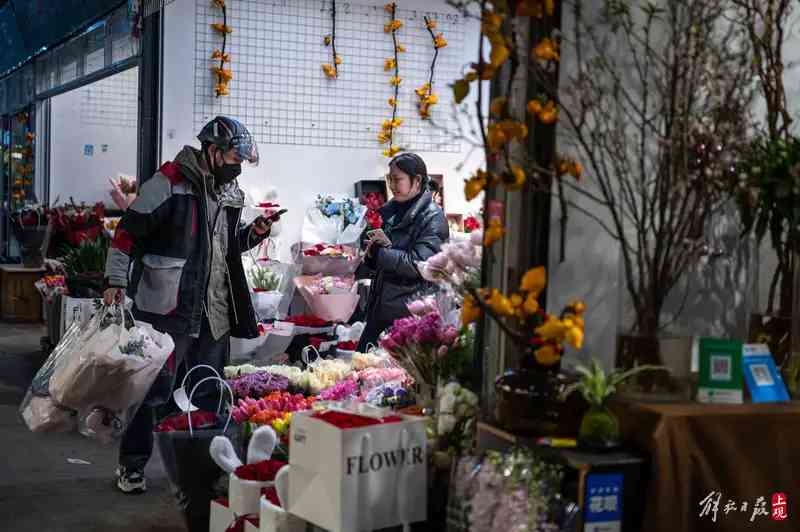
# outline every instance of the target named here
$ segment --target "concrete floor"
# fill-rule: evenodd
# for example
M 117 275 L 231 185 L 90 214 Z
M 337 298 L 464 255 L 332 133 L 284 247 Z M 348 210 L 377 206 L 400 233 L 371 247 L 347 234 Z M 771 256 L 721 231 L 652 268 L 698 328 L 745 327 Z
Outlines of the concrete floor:
M 0 324 L 0 473 L 0 530 L 41 532 L 181 532 L 185 530 L 179 513 L 175 506 L 158 455 L 154 456 L 147 468 L 148 492 L 142 495 L 124 495 L 114 488 L 117 449 L 102 446 L 78 434 L 32 434 L 18 416 L 18 407 L 33 376 L 43 361 L 39 339 L 46 334 L 43 326 Z M 90 465 L 70 464 L 70 458 L 86 461 Z

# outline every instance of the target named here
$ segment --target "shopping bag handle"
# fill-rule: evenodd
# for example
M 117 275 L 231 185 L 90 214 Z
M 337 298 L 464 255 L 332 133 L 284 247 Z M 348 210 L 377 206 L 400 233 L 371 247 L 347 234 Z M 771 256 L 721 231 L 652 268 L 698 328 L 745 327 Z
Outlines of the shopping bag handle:
M 199 381 L 193 388 L 189 396 L 189 403 L 191 404 L 194 395 L 200 385 L 206 381 L 215 380 L 222 384 L 229 392 L 232 405 L 234 401 L 234 395 L 228 383 L 226 382 L 218 376 L 209 376 Z M 227 419 L 223 429 L 223 434 L 226 432 L 232 417 L 233 409 L 229 408 Z M 191 438 L 193 436 L 193 429 L 191 419 L 191 409 L 188 413 L 188 424 Z M 221 391 L 220 398 L 220 406 L 218 409 L 217 414 L 219 414 L 221 410 L 222 397 L 223 393 Z
M 301 352 L 301 360 L 310 368 L 315 367 L 322 358 L 317 348 L 312 345 L 307 345 Z M 316 356 L 313 363 L 309 361 L 308 353 L 311 349 L 315 352 Z
M 185 388 L 189 376 L 194 370 L 202 368 L 209 369 L 218 379 L 222 380 L 220 375 L 218 371 L 213 367 L 209 365 L 199 364 L 194 366 L 186 372 L 182 381 L 180 388 L 186 389 Z M 221 393 L 217 411 L 218 414 L 221 410 L 223 398 Z M 189 407 L 191 407 L 191 396 L 189 402 Z

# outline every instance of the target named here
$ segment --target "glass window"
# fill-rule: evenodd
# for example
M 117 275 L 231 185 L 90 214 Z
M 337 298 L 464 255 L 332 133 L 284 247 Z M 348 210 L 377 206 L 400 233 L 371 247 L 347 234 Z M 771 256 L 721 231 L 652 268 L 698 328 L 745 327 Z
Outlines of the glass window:
M 51 52 L 37 58 L 36 63 L 36 78 L 37 92 L 44 92 L 58 86 L 58 57 L 56 53 Z
M 67 44 L 58 50 L 60 70 L 60 84 L 65 84 L 77 79 L 79 74 L 78 69 L 78 61 L 80 54 L 80 41 L 75 41 Z
M 6 78 L 7 104 L 7 112 L 13 111 L 21 106 L 20 83 L 20 78 L 16 73 Z
M 34 157 L 35 151 L 34 147 L 35 139 L 33 132 L 33 118 L 32 107 L 27 107 L 10 118 L 9 164 L 8 169 L 9 206 L 12 211 L 20 207 L 25 203 L 35 201 L 33 181 L 34 177 Z
M 35 98 L 35 86 L 34 65 L 31 63 L 22 68 L 19 73 L 20 79 L 20 104 L 27 105 L 34 102 Z
M 110 21 L 111 27 L 112 51 L 112 62 L 115 63 L 138 54 L 139 40 L 135 39 L 131 36 L 132 26 L 131 21 L 128 15 L 127 7 L 123 7 L 115 12 L 112 16 Z
M 138 67 L 134 67 L 95 82 L 55 96 L 50 99 L 50 114 L 49 159 L 50 163 L 49 196 L 53 201 L 57 196 L 63 200 L 71 197 L 78 203 L 92 204 L 103 201 L 110 210 L 118 208 L 110 195 L 109 178 L 115 178 L 119 175 L 135 176 L 137 172 L 138 112 Z M 80 186 L 76 186 L 76 176 L 79 176 Z
M 105 68 L 105 21 L 97 24 L 87 33 L 81 38 L 85 52 L 85 57 L 84 76 Z

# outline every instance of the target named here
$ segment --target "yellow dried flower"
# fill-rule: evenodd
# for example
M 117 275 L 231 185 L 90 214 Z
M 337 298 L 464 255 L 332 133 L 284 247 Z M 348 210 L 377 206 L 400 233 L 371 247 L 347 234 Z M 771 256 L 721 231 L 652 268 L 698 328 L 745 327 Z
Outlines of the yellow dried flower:
M 440 33 L 435 36 L 434 40 L 434 44 L 435 48 L 439 49 L 447 46 L 448 42 L 447 41 L 442 33 Z
M 489 227 L 485 230 L 484 239 L 484 246 L 489 247 L 504 237 L 505 231 L 501 221 L 497 218 L 493 218 L 489 223 Z
M 401 149 L 400 148 L 396 146 L 392 146 L 392 147 L 383 151 L 383 155 L 388 158 L 394 157 L 395 155 L 401 151 Z
M 337 78 L 337 72 L 334 66 L 330 64 L 322 64 L 321 66 L 323 71 L 328 78 L 332 79 Z
M 521 281 L 520 288 L 522 291 L 532 294 L 537 298 L 546 285 L 546 269 L 542 265 L 531 269 L 526 272 Z
M 229 26 L 226 25 L 222 23 L 212 23 L 211 26 L 214 30 L 220 33 L 227 34 L 233 33 L 233 29 Z

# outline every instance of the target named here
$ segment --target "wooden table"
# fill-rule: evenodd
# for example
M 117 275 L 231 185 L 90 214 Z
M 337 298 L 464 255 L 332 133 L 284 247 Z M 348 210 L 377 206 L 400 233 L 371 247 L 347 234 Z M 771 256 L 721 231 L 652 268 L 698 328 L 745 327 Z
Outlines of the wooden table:
M 18 265 L 0 265 L 0 320 L 22 322 L 42 322 L 42 301 L 39 293 L 34 283 L 42 277 L 45 272 L 44 268 L 28 268 Z
M 711 531 L 717 532 L 774 531 L 800 531 L 800 516 L 797 512 L 800 486 L 800 402 L 768 404 L 718 405 L 694 403 L 661 404 L 647 403 L 617 403 L 612 407 L 618 414 L 626 442 L 652 457 L 647 486 L 642 530 L 649 532 L 680 532 Z M 788 499 L 788 520 L 772 521 L 772 495 L 785 494 Z M 763 507 L 769 514 L 753 514 L 754 507 Z M 714 522 L 714 508 L 717 501 L 716 518 Z

